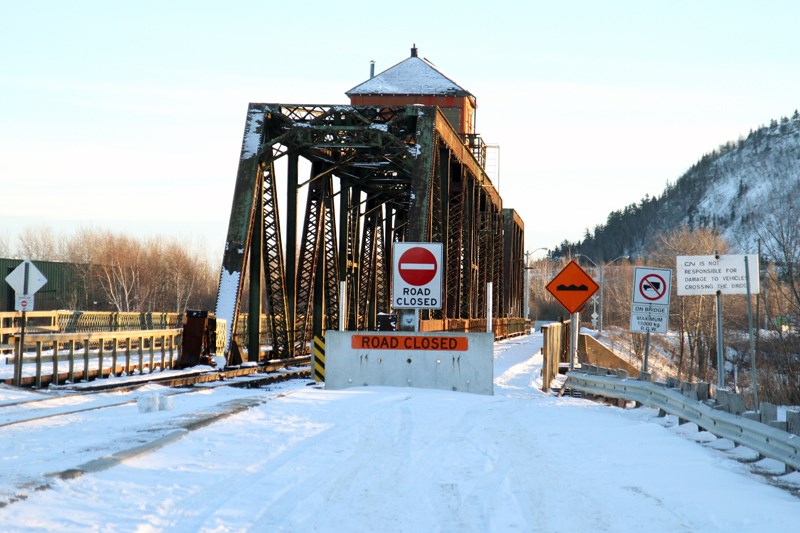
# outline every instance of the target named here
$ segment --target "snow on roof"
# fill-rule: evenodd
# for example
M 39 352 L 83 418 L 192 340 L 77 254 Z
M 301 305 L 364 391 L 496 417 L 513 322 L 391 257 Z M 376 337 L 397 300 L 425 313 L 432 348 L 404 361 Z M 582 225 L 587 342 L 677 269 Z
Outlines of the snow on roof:
M 416 48 L 412 48 L 412 56 L 358 85 L 345 93 L 349 96 L 356 95 L 379 94 L 425 95 L 472 96 L 468 91 L 461 87 L 441 72 L 429 61 L 416 55 Z

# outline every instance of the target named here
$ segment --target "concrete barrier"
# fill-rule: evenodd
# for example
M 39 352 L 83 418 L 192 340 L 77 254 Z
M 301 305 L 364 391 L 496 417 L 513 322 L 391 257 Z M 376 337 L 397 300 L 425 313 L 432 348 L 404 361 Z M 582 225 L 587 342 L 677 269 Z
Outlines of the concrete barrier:
M 434 333 L 326 331 L 326 359 L 325 388 L 334 390 L 360 386 L 383 386 L 429 388 L 493 395 L 493 333 Z

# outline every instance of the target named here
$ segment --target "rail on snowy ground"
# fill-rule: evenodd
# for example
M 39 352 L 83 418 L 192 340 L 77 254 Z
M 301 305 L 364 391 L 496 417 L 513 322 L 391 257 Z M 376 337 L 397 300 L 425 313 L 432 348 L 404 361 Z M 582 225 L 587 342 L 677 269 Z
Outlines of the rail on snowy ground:
M 754 450 L 763 456 L 783 462 L 789 469 L 800 470 L 800 411 L 787 411 L 786 423 L 766 420 L 777 412 L 764 403 L 759 412 L 744 412 L 741 396 L 726 391 L 716 390 L 716 399 L 709 398 L 710 388 L 708 384 L 692 384 L 671 380 L 659 383 L 651 383 L 649 375 L 643 374 L 638 380 L 629 378 L 624 371 L 617 371 L 611 376 L 606 368 L 589 366 L 568 373 L 565 387 L 601 397 L 632 401 L 651 407 L 655 407 L 678 418 L 681 423 L 691 422 L 720 438 L 725 438 Z

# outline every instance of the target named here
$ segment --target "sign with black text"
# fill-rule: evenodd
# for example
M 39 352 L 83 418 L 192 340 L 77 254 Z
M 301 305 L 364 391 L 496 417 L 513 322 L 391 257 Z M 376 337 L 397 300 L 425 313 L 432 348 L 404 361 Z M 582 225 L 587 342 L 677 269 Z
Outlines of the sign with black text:
M 677 256 L 677 292 L 678 296 L 693 295 L 715 295 L 718 291 L 722 294 L 747 294 L 747 282 L 745 262 L 745 256 L 748 261 L 747 269 L 749 270 L 750 288 L 751 294 L 756 294 L 760 292 L 759 274 L 759 258 L 758 254 L 740 255 Z
M 396 309 L 442 309 L 442 251 L 443 247 L 442 243 L 418 243 L 394 242 L 393 247 L 392 259 L 393 263 L 392 306 Z
M 637 267 L 635 270 L 632 297 L 630 330 L 634 332 L 651 333 L 666 333 L 668 329 L 672 270 L 668 269 L 662 269 L 646 267 Z

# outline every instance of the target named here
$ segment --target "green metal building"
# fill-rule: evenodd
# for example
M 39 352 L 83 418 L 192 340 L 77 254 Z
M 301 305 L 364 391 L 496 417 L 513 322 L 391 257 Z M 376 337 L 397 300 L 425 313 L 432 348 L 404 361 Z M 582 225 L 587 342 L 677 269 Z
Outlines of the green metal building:
M 32 262 L 48 281 L 34 296 L 34 310 L 39 311 L 70 309 L 86 309 L 86 292 L 78 274 L 79 266 L 71 263 L 33 260 Z M 14 259 L 0 258 L 0 275 L 2 279 L 0 283 L 0 311 L 15 311 L 15 292 L 4 279 L 24 261 L 20 259 Z

